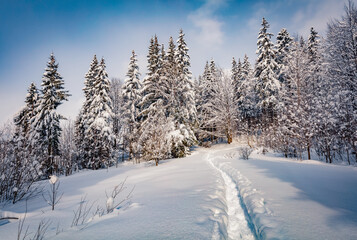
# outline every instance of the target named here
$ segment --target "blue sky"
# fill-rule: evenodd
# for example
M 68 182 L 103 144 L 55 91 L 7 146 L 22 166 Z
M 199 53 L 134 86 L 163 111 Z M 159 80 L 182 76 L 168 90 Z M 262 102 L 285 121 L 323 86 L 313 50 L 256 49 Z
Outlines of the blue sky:
M 187 0 L 125 1 L 103 0 L 94 1 L 88 0 L 40 0 L 36 1 L 24 0 L 0 0 L 0 124 L 11 118 L 23 105 L 27 87 L 33 82 L 40 86 L 42 76 L 49 54 L 53 51 L 59 64 L 59 70 L 65 81 L 65 86 L 73 96 L 59 108 L 60 112 L 66 116 L 74 119 L 80 108 L 83 98 L 82 90 L 85 73 L 94 54 L 106 58 L 108 76 L 124 79 L 131 51 L 135 50 L 138 55 L 141 74 L 145 76 L 147 48 L 151 37 L 157 33 L 160 42 L 166 45 L 170 36 L 177 38 L 180 27 L 184 30 L 190 53 L 193 76 L 201 74 L 206 60 L 213 58 L 222 68 L 229 68 L 232 57 L 243 57 L 246 52 L 253 64 L 255 60 L 256 39 L 262 17 L 266 18 L 270 24 L 270 31 L 275 35 L 283 26 L 292 34 L 307 35 L 311 26 L 315 27 L 323 36 L 329 19 L 339 18 L 343 12 L 344 0 L 285 0 L 259 1 L 207 0 L 191 1 Z

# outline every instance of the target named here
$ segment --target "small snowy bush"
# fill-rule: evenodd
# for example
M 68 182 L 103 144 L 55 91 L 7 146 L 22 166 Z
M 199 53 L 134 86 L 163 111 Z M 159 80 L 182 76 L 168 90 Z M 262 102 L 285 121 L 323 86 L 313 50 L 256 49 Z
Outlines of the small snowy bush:
M 249 147 L 243 147 L 239 149 L 239 155 L 241 159 L 248 160 L 250 155 L 253 151 L 254 150 Z
M 116 208 L 117 208 L 123 204 L 130 201 L 132 196 L 133 190 L 134 192 L 134 186 L 125 197 L 121 196 L 123 193 L 127 188 L 125 185 L 126 181 L 126 178 L 124 181 L 115 186 L 110 195 L 106 192 L 107 201 L 106 202 L 106 210 L 107 214 L 111 213 Z M 116 201 L 118 196 L 123 197 L 117 201 Z

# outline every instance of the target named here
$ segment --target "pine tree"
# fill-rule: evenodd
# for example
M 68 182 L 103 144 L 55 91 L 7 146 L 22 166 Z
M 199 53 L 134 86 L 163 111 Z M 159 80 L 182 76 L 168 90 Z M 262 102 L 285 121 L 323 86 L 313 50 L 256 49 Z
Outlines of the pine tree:
M 315 139 L 314 143 L 316 148 L 326 157 L 326 162 L 332 162 L 332 150 L 334 142 L 334 138 L 332 137 L 334 130 L 330 123 L 335 121 L 331 110 L 332 110 L 330 103 L 333 104 L 334 102 L 331 98 L 331 94 L 333 94 L 329 88 L 328 82 L 324 77 L 324 68 L 322 51 L 319 34 L 311 27 L 307 45 L 308 66 L 307 70 L 309 71 L 307 82 L 308 80 L 310 86 L 307 90 L 308 105 L 308 121 L 315 124 L 310 125 L 310 136 Z M 310 148 L 312 143 L 308 142 L 308 154 L 310 159 Z M 322 122 L 320 118 L 324 119 Z
M 257 43 L 257 52 L 258 56 L 255 67 L 255 72 L 256 84 L 255 88 L 257 92 L 259 98 L 258 105 L 262 111 L 263 117 L 263 123 L 264 125 L 272 121 L 278 110 L 279 101 L 279 97 L 280 83 L 277 78 L 278 63 L 276 63 L 276 51 L 272 42 L 271 43 L 271 38 L 273 34 L 267 32 L 269 25 L 267 21 L 263 17 L 262 23 L 262 27 L 260 30 Z
M 328 25 L 326 40 L 326 52 L 327 74 L 326 78 L 332 91 L 334 91 L 329 95 L 333 96 L 332 102 L 336 104 L 337 111 L 333 112 L 336 116 L 336 124 L 333 126 L 338 126 L 337 135 L 341 142 L 341 151 L 346 153 L 348 162 L 350 162 L 351 152 L 354 152 L 355 161 L 357 161 L 357 79 L 357 75 L 356 71 L 357 67 L 357 59 L 356 55 L 357 49 L 356 40 L 357 30 L 357 9 L 353 2 L 349 1 L 345 8 L 345 12 L 341 19 L 331 21 Z
M 293 39 L 284 27 L 278 34 L 277 36 L 276 47 L 276 61 L 278 65 L 278 73 L 277 73 L 279 81 L 282 83 L 286 82 L 285 81 L 286 76 L 284 76 L 284 68 L 286 68 L 287 62 L 287 58 L 290 51 L 291 46 Z
M 142 118 L 146 118 L 148 114 L 148 111 L 151 105 L 155 103 L 161 96 L 161 90 L 159 84 L 158 86 L 159 80 L 159 75 L 160 51 L 157 37 L 156 36 L 153 38 L 151 38 L 149 49 L 148 57 L 148 72 L 146 76 L 143 81 L 143 86 L 141 91 L 142 99 L 140 103 L 140 108 L 143 110 L 140 114 Z
M 284 153 L 286 157 L 291 156 L 302 158 L 302 152 L 308 150 L 309 144 L 311 141 L 311 131 L 310 127 L 308 106 L 310 105 L 308 96 L 309 88 L 311 87 L 308 81 L 308 73 L 306 70 L 308 67 L 308 57 L 305 44 L 301 37 L 300 42 L 292 42 L 290 52 L 286 57 L 286 66 L 283 70 L 282 74 L 286 77 L 283 83 L 282 97 L 283 103 L 282 111 L 279 113 L 278 124 L 275 132 L 276 132 L 277 141 L 275 141 L 276 147 Z
M 124 105 L 123 107 L 124 111 L 122 116 L 125 123 L 126 129 L 125 133 L 124 138 L 128 143 L 129 151 L 129 158 L 131 159 L 136 158 L 137 152 L 135 147 L 135 143 L 139 135 L 139 129 L 140 125 L 139 116 L 140 111 L 139 104 L 141 100 L 141 85 L 140 78 L 139 67 L 137 63 L 137 56 L 133 50 L 131 56 L 126 79 L 122 88 L 124 100 Z
M 234 90 L 234 101 L 236 102 L 240 97 L 240 90 L 242 82 L 241 83 L 242 77 L 242 64 L 239 58 L 238 60 L 238 64 L 234 58 L 232 60 L 231 76 Z
M 94 85 L 93 99 L 90 104 L 88 110 L 88 127 L 85 132 L 88 137 L 91 144 L 89 154 L 89 160 L 87 164 L 89 168 L 96 169 L 103 167 L 109 167 L 112 162 L 112 157 L 114 140 L 112 122 L 113 114 L 111 97 L 109 96 L 110 86 L 110 81 L 109 81 L 104 59 L 102 58 L 100 63 L 97 68 L 97 74 L 95 78 Z
M 124 124 L 122 115 L 123 111 L 123 107 L 124 103 L 122 91 L 123 84 L 121 80 L 117 78 L 112 78 L 110 81 L 110 88 L 109 95 L 111 99 L 112 105 L 113 114 L 112 123 L 112 128 L 114 137 L 113 156 L 114 157 L 118 160 L 120 151 L 122 150 L 122 159 L 123 161 L 125 156 L 124 149 L 127 146 L 124 144 L 120 144 L 125 142 L 123 140 L 124 128 Z
M 31 126 L 31 119 L 35 114 L 35 109 L 39 101 L 38 91 L 34 83 L 31 83 L 27 93 L 25 102 L 26 104 L 14 118 L 15 132 L 12 140 L 13 146 L 13 153 L 12 157 L 9 157 L 9 169 L 11 169 L 7 180 L 12 189 L 16 189 L 16 191 L 11 191 L 12 196 L 11 196 L 13 203 L 23 198 L 27 193 L 32 183 L 38 179 L 40 166 L 37 161 L 31 158 L 31 140 L 30 136 Z
M 200 131 L 200 141 L 210 140 L 212 142 L 215 138 L 215 128 L 214 124 L 215 123 L 208 121 L 214 117 L 213 108 L 213 100 L 217 93 L 218 89 L 218 85 L 217 70 L 213 58 L 210 62 L 210 65 L 207 61 L 205 67 L 201 80 L 201 86 L 202 90 L 201 95 L 201 105 L 199 109 L 200 116 L 199 117 L 200 121 L 199 125 Z
M 253 76 L 252 68 L 247 55 L 245 55 L 239 71 L 237 82 L 239 83 L 236 90 L 239 94 L 235 96 L 238 97 L 235 101 L 237 105 L 238 117 L 239 129 L 241 133 L 251 135 L 254 121 L 257 117 L 258 113 L 257 107 L 257 97 L 256 93 L 254 89 L 255 85 L 255 79 Z
M 89 109 L 93 100 L 94 94 L 94 85 L 98 72 L 98 60 L 95 54 L 91 63 L 88 71 L 85 75 L 85 83 L 84 81 L 85 86 L 83 90 L 85 96 L 85 100 L 78 116 L 75 123 L 75 135 L 76 141 L 75 139 L 76 144 L 79 154 L 80 162 L 82 162 L 81 167 L 86 167 L 86 161 L 88 161 L 89 153 L 91 149 L 91 141 L 86 133 L 85 133 L 89 123 Z
M 194 85 L 192 81 L 191 73 L 189 69 L 190 65 L 190 58 L 188 54 L 188 48 L 184 38 L 185 35 L 181 29 L 177 42 L 177 46 L 174 57 L 176 65 L 175 68 L 177 75 L 176 81 L 174 82 L 175 98 L 176 104 L 175 102 L 176 107 L 179 111 L 175 113 L 174 120 L 176 129 L 181 131 L 180 132 L 183 136 L 183 140 L 179 147 L 175 149 L 172 153 L 174 157 L 181 157 L 185 156 L 188 152 L 189 148 L 196 142 L 196 138 L 194 133 L 194 129 L 197 124 L 197 112 L 195 102 L 195 98 Z
M 32 148 L 36 157 L 41 160 L 42 170 L 44 176 L 46 177 L 55 173 L 57 169 L 55 158 L 60 155 L 59 148 L 59 140 L 61 132 L 60 121 L 63 117 L 56 112 L 57 107 L 65 100 L 67 100 L 69 96 L 68 91 L 64 90 L 64 82 L 57 70 L 58 66 L 52 53 L 48 64 L 42 79 L 42 89 L 41 91 L 42 95 L 37 106 L 35 111 L 36 115 L 32 118 L 31 122 L 32 126 L 31 127 L 32 131 L 31 136 L 33 140 Z

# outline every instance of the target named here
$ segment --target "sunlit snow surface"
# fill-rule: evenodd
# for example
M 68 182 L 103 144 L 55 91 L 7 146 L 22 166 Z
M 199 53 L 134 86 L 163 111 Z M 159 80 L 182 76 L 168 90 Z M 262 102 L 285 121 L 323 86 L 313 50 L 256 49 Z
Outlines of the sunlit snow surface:
M 59 177 L 60 185 L 59 191 L 65 193 L 53 212 L 40 195 L 27 202 L 28 213 L 24 226 L 29 226 L 30 237 L 42 219 L 51 220 L 45 239 L 253 239 L 257 237 L 263 239 L 357 239 L 357 190 L 355 186 L 357 181 L 357 171 L 354 167 L 333 166 L 311 161 L 286 160 L 272 155 L 262 155 L 253 153 L 250 160 L 241 160 L 238 156 L 239 145 L 225 145 L 221 144 L 208 149 L 197 149 L 187 158 L 169 160 L 160 162 L 159 167 L 146 163 L 138 165 L 124 164 L 117 168 L 95 171 L 86 171 L 67 177 Z M 107 193 L 127 177 L 127 191 L 135 186 L 131 202 L 101 217 L 95 217 L 88 223 L 83 226 L 71 227 L 73 212 L 77 208 L 82 196 L 86 196 L 86 200 L 96 206 L 107 207 Z M 1 217 L 23 217 L 25 210 L 25 201 L 1 207 Z M 17 239 L 18 220 L 9 220 L 11 222 L 0 226 L 0 239 Z M 49 181 L 43 181 L 44 186 L 48 187 Z

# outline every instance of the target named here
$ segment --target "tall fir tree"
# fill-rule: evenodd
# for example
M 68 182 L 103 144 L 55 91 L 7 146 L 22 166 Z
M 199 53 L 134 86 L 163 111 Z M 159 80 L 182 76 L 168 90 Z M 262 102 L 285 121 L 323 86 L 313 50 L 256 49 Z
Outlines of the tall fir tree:
M 126 75 L 126 79 L 122 88 L 123 99 L 124 103 L 123 108 L 124 110 L 122 115 L 126 130 L 124 136 L 124 141 L 128 141 L 129 155 L 130 159 L 137 159 L 137 149 L 135 143 L 138 138 L 139 134 L 140 121 L 139 116 L 140 111 L 139 104 L 141 100 L 141 85 L 140 78 L 139 67 L 137 63 L 137 56 L 133 50 L 131 56 L 127 74 Z
M 209 121 L 214 116 L 213 109 L 213 101 L 218 92 L 218 84 L 217 71 L 215 63 L 213 59 L 209 62 L 211 63 L 206 62 L 205 68 L 201 80 L 201 105 L 199 108 L 200 117 L 199 115 L 200 122 L 199 126 L 200 132 L 200 141 L 210 140 L 212 142 L 216 138 L 215 133 L 215 128 L 214 123 Z
M 272 33 L 267 32 L 269 25 L 267 21 L 263 17 L 262 23 L 262 27 L 259 32 L 257 44 L 257 50 L 256 52 L 258 56 L 255 66 L 255 72 L 256 84 L 255 88 L 259 98 L 258 105 L 263 115 L 262 116 L 263 126 L 272 122 L 278 110 L 279 101 L 279 97 L 280 83 L 277 75 L 278 65 L 276 62 L 276 51 L 274 45 L 271 41 Z
M 32 128 L 31 138 L 33 139 L 32 149 L 35 156 L 39 159 L 41 159 L 42 170 L 43 176 L 46 177 L 55 173 L 58 167 L 54 159 L 60 155 L 59 148 L 59 140 L 61 132 L 60 121 L 63 117 L 56 112 L 57 107 L 62 104 L 63 101 L 68 99 L 69 96 L 68 91 L 64 90 L 64 82 L 58 71 L 58 65 L 55 60 L 53 53 L 52 53 L 42 78 L 42 89 L 41 91 L 42 95 L 36 108 L 35 115 L 31 120 Z
M 113 159 L 112 159 L 114 139 L 113 132 L 113 127 L 112 123 L 113 117 L 112 101 L 109 95 L 110 87 L 110 83 L 108 76 L 104 59 L 102 58 L 97 68 L 97 74 L 95 78 L 94 85 L 93 99 L 88 108 L 88 121 L 85 133 L 88 137 L 91 144 L 90 147 L 89 156 L 87 166 L 93 169 L 98 169 L 102 167 L 109 167 L 112 163 Z
M 253 75 L 252 67 L 246 54 L 242 63 L 240 72 L 238 76 L 237 82 L 239 83 L 236 91 L 240 94 L 236 95 L 237 99 L 234 101 L 237 105 L 238 117 L 238 130 L 243 134 L 248 134 L 248 135 L 252 133 L 252 128 L 258 115 L 257 102 L 257 96 L 255 90 L 254 91 L 255 85 L 255 79 Z
M 304 42 L 301 37 L 300 41 L 296 41 L 292 43 L 289 53 L 286 57 L 286 66 L 282 72 L 286 78 L 283 84 L 282 98 L 283 102 L 282 110 L 279 114 L 278 123 L 279 123 L 275 131 L 277 136 L 276 147 L 284 153 L 286 157 L 291 156 L 302 158 L 302 152 L 309 149 L 309 144 L 311 141 L 308 106 L 310 105 L 308 96 L 309 88 L 311 87 L 308 81 L 308 71 L 305 70 L 309 67 L 306 44 Z
M 12 189 L 16 189 L 16 191 L 11 191 L 12 196 L 10 197 L 13 203 L 23 198 L 27 194 L 32 183 L 38 179 L 41 166 L 39 164 L 35 159 L 31 157 L 31 140 L 30 136 L 31 128 L 31 119 L 35 114 L 35 110 L 37 106 L 39 98 L 38 91 L 34 83 L 31 83 L 28 90 L 25 101 L 25 106 L 15 115 L 14 120 L 15 129 L 12 141 L 13 145 L 13 157 L 9 157 L 9 169 L 11 169 L 7 177 L 8 184 L 11 185 Z
M 232 60 L 231 76 L 234 90 L 234 101 L 236 102 L 240 97 L 240 90 L 242 82 L 241 83 L 242 77 L 242 64 L 240 59 L 238 59 L 238 64 L 234 58 Z
M 97 77 L 98 71 L 98 60 L 95 54 L 91 63 L 88 71 L 85 75 L 85 83 L 84 81 L 85 86 L 83 90 L 85 96 L 85 100 L 82 106 L 79 114 L 76 120 L 75 125 L 75 140 L 78 151 L 80 162 L 81 162 L 80 167 L 86 167 L 86 161 L 88 161 L 89 153 L 91 149 L 91 141 L 86 133 L 86 129 L 88 128 L 89 120 L 89 109 L 93 100 L 94 94 L 94 84 Z
M 195 102 L 195 96 L 194 85 L 192 81 L 192 75 L 190 71 L 190 58 L 188 52 L 188 48 L 186 42 L 184 38 L 185 34 L 181 28 L 177 42 L 177 46 L 174 57 L 175 58 L 177 78 L 174 84 L 175 94 L 176 108 L 180 110 L 178 111 L 174 117 L 175 125 L 176 129 L 179 130 L 184 139 L 177 145 L 172 152 L 174 157 L 183 157 L 188 153 L 189 149 L 196 141 L 194 130 L 197 125 L 197 112 Z
M 334 20 L 329 23 L 326 37 L 325 62 L 327 66 L 327 74 L 326 78 L 333 93 L 331 96 L 333 96 L 333 102 L 337 103 L 336 108 L 339 111 L 333 112 L 336 116 L 336 126 L 338 126 L 337 132 L 339 140 L 344 149 L 340 149 L 343 153 L 344 151 L 348 161 L 351 162 L 351 153 L 353 153 L 356 162 L 357 160 L 357 70 L 357 54 L 356 56 L 357 48 L 356 42 L 357 28 L 357 9 L 355 5 L 352 1 L 349 1 L 345 6 L 345 11 L 341 19 Z
M 161 96 L 160 90 L 160 86 L 158 85 L 160 76 L 159 77 L 160 51 L 157 36 L 156 36 L 150 40 L 149 52 L 147 56 L 148 62 L 148 67 L 147 65 L 148 72 L 146 76 L 143 81 L 143 86 L 141 91 L 142 99 L 140 103 L 140 106 L 142 110 L 140 114 L 143 119 L 147 117 L 150 106 L 156 102 Z
M 278 65 L 278 73 L 277 73 L 279 81 L 283 84 L 286 80 L 286 76 L 284 74 L 284 68 L 286 68 L 287 64 L 287 57 L 288 57 L 293 39 L 285 28 L 284 28 L 277 34 L 276 47 L 276 61 Z

